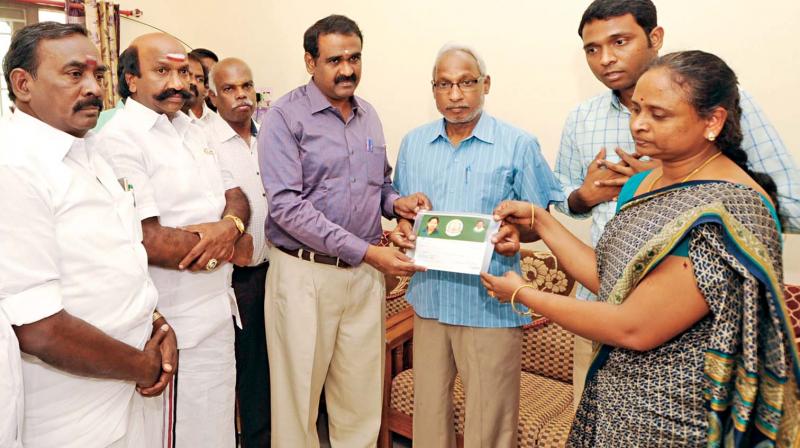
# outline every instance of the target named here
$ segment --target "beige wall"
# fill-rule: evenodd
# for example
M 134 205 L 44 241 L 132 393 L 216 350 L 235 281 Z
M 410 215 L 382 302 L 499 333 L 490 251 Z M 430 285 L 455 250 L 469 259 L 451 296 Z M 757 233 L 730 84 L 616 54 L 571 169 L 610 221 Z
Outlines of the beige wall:
M 258 86 L 271 87 L 275 99 L 308 79 L 302 63 L 302 34 L 315 20 L 331 13 L 344 13 L 358 22 L 365 36 L 363 78 L 358 93 L 377 107 L 383 121 L 392 163 L 401 138 L 409 129 L 438 117 L 429 88 L 431 66 L 437 49 L 449 39 L 471 43 L 483 53 L 493 84 L 485 106 L 490 112 L 537 135 L 547 160 L 555 161 L 561 128 L 568 111 L 583 99 L 604 90 L 586 67 L 576 27 L 588 1 L 565 1 L 503 0 L 491 2 L 472 0 L 451 1 L 407 0 L 403 2 L 343 0 L 268 1 L 248 0 L 121 0 L 122 9 L 141 8 L 145 14 L 139 19 L 171 32 L 192 46 L 211 48 L 222 56 L 238 56 L 251 63 Z M 800 93 L 797 82 L 800 71 L 800 51 L 793 32 L 800 20 L 800 2 L 793 0 L 771 0 L 765 3 L 748 0 L 655 0 L 659 9 L 659 21 L 666 31 L 664 50 L 701 49 L 721 55 L 737 72 L 742 85 L 760 102 L 796 159 L 800 161 L 800 127 L 796 125 Z M 785 247 L 785 269 L 788 281 L 800 283 L 800 237 L 788 236 Z M 122 46 L 136 36 L 150 31 L 145 26 L 122 20 Z M 588 222 L 570 223 L 580 235 L 588 236 Z

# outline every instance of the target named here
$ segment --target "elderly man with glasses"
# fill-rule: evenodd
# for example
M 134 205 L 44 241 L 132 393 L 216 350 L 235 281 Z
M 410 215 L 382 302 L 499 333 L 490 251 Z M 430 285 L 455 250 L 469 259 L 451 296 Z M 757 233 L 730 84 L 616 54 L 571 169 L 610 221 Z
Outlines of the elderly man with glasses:
M 530 322 L 530 316 L 516 314 L 508 304 L 501 304 L 488 296 L 478 276 L 430 270 L 416 273 L 412 279 L 407 296 L 416 311 L 414 325 L 415 339 L 426 342 L 414 345 L 415 377 L 414 443 L 420 446 L 456 447 L 451 394 L 457 371 L 464 382 L 466 395 L 465 446 L 516 447 L 520 377 L 522 326 Z M 401 143 L 394 182 L 401 195 L 418 190 L 430 198 L 433 210 L 490 214 L 495 206 L 505 199 L 524 199 L 545 207 L 564 198 L 560 187 L 542 156 L 536 138 L 483 112 L 484 97 L 490 90 L 490 80 L 483 61 L 473 48 L 457 44 L 447 44 L 439 52 L 434 65 L 432 88 L 437 107 L 444 117 L 411 131 Z M 504 226 L 494 238 L 495 250 L 489 269 L 489 273 L 519 270 L 519 233 L 511 226 Z M 401 219 L 391 239 L 401 247 L 413 247 L 412 224 Z M 527 241 L 534 235 L 521 235 Z

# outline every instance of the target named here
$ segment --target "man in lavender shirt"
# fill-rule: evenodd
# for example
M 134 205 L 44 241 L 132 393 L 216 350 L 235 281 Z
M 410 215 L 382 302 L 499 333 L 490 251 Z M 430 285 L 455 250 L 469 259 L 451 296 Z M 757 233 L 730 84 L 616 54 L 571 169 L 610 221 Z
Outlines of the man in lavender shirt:
M 333 15 L 317 21 L 304 35 L 305 63 L 312 80 L 281 98 L 268 111 L 258 138 L 261 173 L 270 207 L 266 226 L 267 236 L 274 246 L 270 254 L 271 266 L 267 276 L 265 312 L 271 383 L 272 441 L 274 447 L 319 447 L 316 426 L 319 397 L 324 384 L 329 418 L 329 434 L 332 447 L 375 447 L 381 421 L 384 338 L 384 273 L 407 276 L 424 269 L 396 249 L 376 246 L 381 236 L 381 216 L 391 219 L 399 216 L 411 219 L 420 208 L 430 208 L 429 200 L 420 192 L 401 198 L 393 188 L 382 126 L 372 105 L 353 95 L 360 79 L 362 35 L 356 23 L 346 17 Z

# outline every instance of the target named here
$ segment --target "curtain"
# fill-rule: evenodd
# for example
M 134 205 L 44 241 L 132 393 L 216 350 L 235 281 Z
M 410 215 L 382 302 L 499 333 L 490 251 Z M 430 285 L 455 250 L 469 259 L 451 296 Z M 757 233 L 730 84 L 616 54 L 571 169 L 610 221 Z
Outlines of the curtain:
M 119 52 L 119 30 L 120 20 L 118 3 L 104 0 L 66 0 L 65 5 L 65 11 L 68 23 L 79 23 L 84 25 L 89 33 L 89 37 L 99 50 L 103 64 L 108 68 L 105 75 L 104 109 L 112 109 L 120 98 L 117 92 L 117 72 Z

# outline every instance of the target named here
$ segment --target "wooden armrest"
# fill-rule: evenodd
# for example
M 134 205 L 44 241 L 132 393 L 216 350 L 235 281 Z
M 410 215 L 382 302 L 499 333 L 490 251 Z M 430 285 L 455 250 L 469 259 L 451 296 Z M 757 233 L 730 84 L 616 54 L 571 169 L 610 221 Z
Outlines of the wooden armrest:
M 404 315 L 404 319 L 387 328 L 386 335 L 386 343 L 387 349 L 392 350 L 403 345 L 406 342 L 412 339 L 413 333 L 413 309 L 410 309 L 398 314 L 397 316 Z
M 413 317 L 414 311 L 410 305 L 408 308 L 404 309 L 398 313 L 386 319 L 386 323 L 385 323 L 387 331 L 398 323 Z

